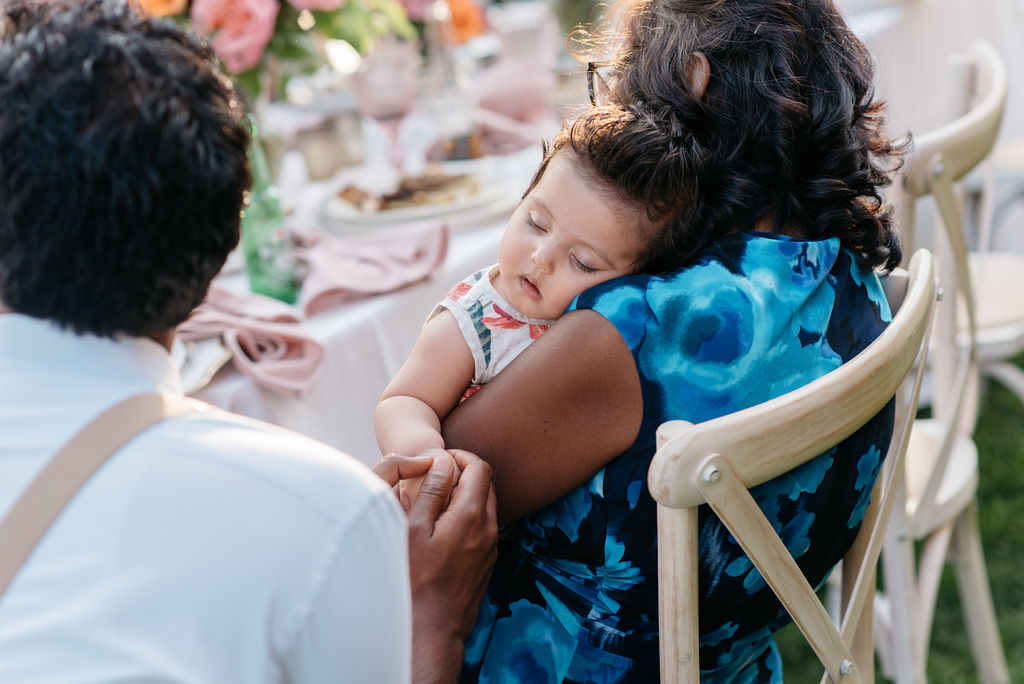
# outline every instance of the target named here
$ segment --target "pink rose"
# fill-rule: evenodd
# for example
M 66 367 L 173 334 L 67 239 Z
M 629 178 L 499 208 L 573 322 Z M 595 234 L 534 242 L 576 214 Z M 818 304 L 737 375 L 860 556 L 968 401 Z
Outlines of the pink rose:
M 258 64 L 273 34 L 279 7 L 278 0 L 193 0 L 190 15 L 193 27 L 200 33 L 212 36 L 211 43 L 214 50 L 230 72 L 239 73 L 254 67 Z
M 300 10 L 334 10 L 340 8 L 345 0 L 288 0 L 289 4 Z

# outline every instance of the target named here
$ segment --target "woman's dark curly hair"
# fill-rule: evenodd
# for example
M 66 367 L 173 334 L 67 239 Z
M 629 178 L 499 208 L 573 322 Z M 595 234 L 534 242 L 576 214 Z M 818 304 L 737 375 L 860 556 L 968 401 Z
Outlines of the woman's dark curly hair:
M 170 21 L 146 18 L 125 0 L 24 0 L 0 4 L 0 293 L 5 304 L 20 313 L 52 321 L 80 333 L 141 336 L 166 331 L 181 323 L 204 297 L 210 282 L 238 241 L 240 209 L 250 179 L 246 155 L 250 132 L 242 103 L 209 48 Z
M 771 220 L 775 232 L 795 232 L 810 240 L 836 236 L 867 265 L 892 269 L 902 257 L 890 210 L 880 195 L 905 150 L 883 133 L 883 103 L 873 100 L 873 62 L 865 46 L 854 35 L 831 0 L 628 0 L 608 15 L 612 32 L 596 36 L 597 43 L 615 52 L 611 76 L 616 101 L 623 104 L 639 102 L 664 114 L 668 126 L 685 141 L 687 180 L 680 189 L 687 208 L 661 245 L 683 266 L 701 249 L 728 233 L 755 229 L 761 220 Z M 688 74 L 697 51 L 707 56 L 711 77 L 703 94 L 694 92 Z

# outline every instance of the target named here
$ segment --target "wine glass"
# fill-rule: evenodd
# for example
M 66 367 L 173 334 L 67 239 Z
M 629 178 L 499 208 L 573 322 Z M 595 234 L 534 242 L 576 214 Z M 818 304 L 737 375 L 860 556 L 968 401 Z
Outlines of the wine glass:
M 370 52 L 363 56 L 359 67 L 353 76 L 353 85 L 357 106 L 361 114 L 374 120 L 384 132 L 389 144 L 389 160 L 396 173 L 401 173 L 404 161 L 404 150 L 399 137 L 402 122 L 415 106 L 419 86 L 418 82 L 420 55 L 415 43 L 389 39 L 378 42 Z

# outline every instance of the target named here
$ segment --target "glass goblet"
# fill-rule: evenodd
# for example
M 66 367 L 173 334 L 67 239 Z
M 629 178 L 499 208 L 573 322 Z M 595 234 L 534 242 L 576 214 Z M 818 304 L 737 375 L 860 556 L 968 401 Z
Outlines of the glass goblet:
M 357 106 L 361 114 L 374 120 L 384 132 L 389 144 L 388 158 L 396 173 L 401 173 L 404 161 L 404 152 L 399 135 L 403 121 L 415 106 L 419 87 L 420 54 L 415 43 L 393 40 L 379 41 L 369 53 L 363 56 L 360 66 L 353 76 L 353 86 Z

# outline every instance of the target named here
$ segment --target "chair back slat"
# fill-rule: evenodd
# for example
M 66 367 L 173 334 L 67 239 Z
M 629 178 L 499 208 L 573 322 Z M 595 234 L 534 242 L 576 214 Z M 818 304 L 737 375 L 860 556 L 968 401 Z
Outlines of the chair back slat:
M 1005 67 L 992 46 L 984 41 L 974 46 L 980 68 L 974 76 L 966 80 L 976 92 L 984 93 L 980 101 L 955 120 L 935 130 L 916 138 L 914 144 L 914 157 L 920 161 L 904 173 L 906 187 L 914 197 L 922 197 L 931 193 L 929 177 L 937 172 L 937 165 L 941 163 L 941 173 L 955 182 L 961 179 L 984 159 L 993 145 L 1000 129 L 1007 92 L 1007 77 Z

